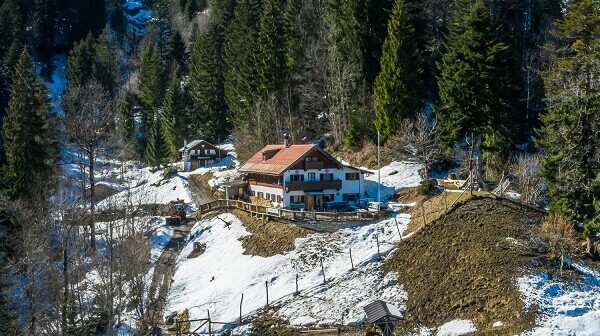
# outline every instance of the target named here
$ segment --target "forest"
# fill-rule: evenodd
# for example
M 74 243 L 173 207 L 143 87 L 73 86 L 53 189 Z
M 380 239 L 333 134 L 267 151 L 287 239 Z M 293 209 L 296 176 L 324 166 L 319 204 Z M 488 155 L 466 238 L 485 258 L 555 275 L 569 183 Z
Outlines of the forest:
M 400 145 L 414 128 L 428 129 L 436 144 L 436 156 L 428 156 L 430 139 L 420 140 L 428 148 L 416 150 L 426 167 L 426 174 L 464 164 L 468 147 L 474 158 L 476 175 L 483 188 L 497 184 L 512 165 L 525 162 L 543 180 L 548 196 L 541 204 L 578 225 L 581 236 L 594 237 L 600 230 L 600 4 L 599 0 L 145 0 L 141 1 L 151 14 L 141 29 L 132 19 L 129 0 L 0 0 L 0 275 L 0 335 L 78 334 L 114 334 L 117 296 L 129 294 L 130 304 L 144 311 L 139 298 L 132 299 L 143 280 L 143 261 L 129 267 L 118 263 L 135 260 L 135 251 L 144 248 L 141 236 L 129 234 L 127 244 L 110 244 L 110 255 L 96 255 L 94 197 L 84 198 L 86 185 L 94 195 L 96 161 L 100 155 L 157 167 L 178 160 L 184 140 L 203 139 L 218 144 L 231 137 L 242 162 L 266 144 L 280 143 L 287 133 L 295 144 L 319 140 L 334 152 L 353 152 L 373 156 L 378 137 L 383 147 L 396 155 L 407 155 Z M 78 297 L 77 278 L 90 263 L 102 265 L 110 274 L 101 296 L 91 305 Z M 82 188 L 66 189 L 63 166 L 73 152 L 81 159 Z M 60 66 L 66 66 L 66 86 L 57 99 L 50 92 Z M 71 228 L 85 222 L 85 235 Z M 113 268 L 122 270 L 113 284 Z

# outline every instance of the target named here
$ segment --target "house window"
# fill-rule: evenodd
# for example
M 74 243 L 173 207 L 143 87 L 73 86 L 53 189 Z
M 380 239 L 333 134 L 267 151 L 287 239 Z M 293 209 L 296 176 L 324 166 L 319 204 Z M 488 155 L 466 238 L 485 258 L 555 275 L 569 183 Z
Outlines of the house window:
M 208 154 L 213 155 L 217 154 L 215 153 L 217 152 L 213 149 L 209 149 L 211 150 L 208 150 Z
M 275 202 L 277 198 L 277 195 L 275 194 L 271 194 L 270 197 L 271 195 L 270 200 L 274 202 Z
M 321 181 L 329 181 L 333 180 L 333 175 L 332 173 L 329 173 L 325 174 L 320 174 L 320 177 Z
M 307 162 L 314 162 L 318 161 L 318 158 L 316 157 L 306 157 L 305 160 Z
M 257 197 L 261 199 L 265 198 L 264 197 L 263 195 L 265 194 L 262 192 L 257 192 Z
M 295 182 L 299 182 L 304 181 L 304 175 L 300 174 L 296 174 L 294 175 L 290 175 L 290 181 Z
M 308 181 L 315 181 L 316 177 L 315 178 L 315 173 L 308 173 Z
M 281 195 L 277 195 L 277 202 L 280 203 L 282 202 L 282 196 Z
M 333 202 L 334 200 L 334 194 L 324 194 L 323 197 L 323 202 Z
M 298 196 L 290 196 L 290 203 L 295 204 L 302 204 L 306 201 L 304 201 L 304 196 L 302 195 Z
M 359 200 L 359 194 L 357 193 L 352 193 L 350 194 L 343 194 L 342 197 L 343 201 L 348 202 L 355 202 Z
M 359 180 L 359 173 L 346 173 L 346 180 Z

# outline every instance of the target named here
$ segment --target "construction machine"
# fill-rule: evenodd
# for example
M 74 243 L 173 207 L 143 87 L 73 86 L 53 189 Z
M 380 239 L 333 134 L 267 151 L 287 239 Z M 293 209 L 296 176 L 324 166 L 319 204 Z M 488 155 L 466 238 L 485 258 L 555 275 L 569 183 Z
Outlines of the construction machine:
M 186 219 L 186 206 L 184 201 L 178 199 L 178 200 L 170 202 L 169 216 L 166 219 L 166 224 L 172 226 L 177 225 L 181 225 Z

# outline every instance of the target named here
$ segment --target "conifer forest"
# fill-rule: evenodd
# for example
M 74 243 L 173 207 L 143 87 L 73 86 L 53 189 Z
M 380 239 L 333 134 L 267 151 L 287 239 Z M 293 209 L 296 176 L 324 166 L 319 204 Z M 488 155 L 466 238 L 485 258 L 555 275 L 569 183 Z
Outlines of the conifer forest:
M 115 177 L 124 181 L 128 164 L 164 175 L 165 181 L 176 172 L 183 144 L 199 138 L 217 145 L 233 142 L 238 162 L 245 162 L 267 144 L 281 144 L 287 136 L 292 144 L 316 143 L 351 164 L 377 170 L 377 143 L 381 148 L 381 166 L 396 160 L 413 160 L 423 166 L 422 179 L 451 176 L 476 182 L 479 190 L 498 190 L 508 178 L 521 195 L 521 202 L 548 212 L 574 230 L 590 260 L 599 261 L 600 242 L 600 0 L 0 0 L 0 335 L 166 335 L 156 322 L 164 307 L 151 302 L 147 277 L 152 246 L 147 233 L 136 229 L 139 212 L 158 213 L 134 199 L 119 198 L 127 207 L 119 208 L 100 195 L 106 186 L 99 183 L 115 166 Z M 122 312 L 127 312 L 135 328 L 124 332 Z M 95 286 L 84 287 L 93 272 Z M 253 335 L 293 335 L 259 332 Z M 115 192 L 125 195 L 122 185 Z

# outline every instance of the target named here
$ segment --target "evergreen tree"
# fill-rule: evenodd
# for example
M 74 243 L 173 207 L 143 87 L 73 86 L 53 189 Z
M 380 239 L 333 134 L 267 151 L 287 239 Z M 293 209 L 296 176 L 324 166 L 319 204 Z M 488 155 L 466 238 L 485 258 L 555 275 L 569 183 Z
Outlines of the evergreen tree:
M 157 48 L 154 45 L 150 40 L 146 39 L 143 43 L 140 58 L 139 81 L 139 97 L 141 105 L 141 136 L 140 147 L 142 153 L 146 153 L 146 142 L 149 137 L 155 115 L 162 103 L 165 90 L 163 80 L 164 72 Z
M 34 18 L 35 26 L 33 30 L 33 37 L 35 48 L 37 58 L 40 60 L 43 67 L 41 72 L 43 77 L 50 78 L 52 74 L 52 62 L 53 50 L 55 43 L 54 39 L 56 34 L 55 31 L 55 21 L 56 15 L 55 0 L 36 0 L 35 3 Z
M 471 3 L 467 1 L 460 2 L 450 28 L 450 33 L 446 43 L 446 50 L 439 65 L 440 73 L 438 80 L 440 103 L 437 113 L 438 123 L 445 141 L 449 145 L 466 138 L 473 139 L 474 154 L 477 160 L 477 176 L 482 184 L 483 174 L 482 140 L 486 150 L 485 155 L 493 162 L 503 162 L 511 145 L 511 123 L 510 119 L 511 109 L 516 107 L 504 98 L 515 90 L 518 79 L 510 76 L 512 72 L 511 63 L 504 60 L 511 58 L 510 49 L 504 43 L 500 42 L 498 32 L 492 28 L 488 9 L 484 0 L 476 0 Z
M 189 91 L 197 112 L 193 115 L 192 124 L 193 126 L 202 130 L 201 136 L 209 141 L 216 141 L 219 135 L 225 135 L 227 129 L 229 125 L 229 113 L 225 99 L 224 79 L 223 48 L 223 44 L 219 32 L 220 28 L 214 23 L 209 26 L 205 32 L 201 33 L 195 43 L 190 62 L 189 83 Z
M 137 131 L 135 119 L 138 114 L 139 116 L 139 101 L 135 93 L 127 90 L 123 99 L 123 103 L 121 107 L 120 126 L 121 132 L 121 136 L 123 143 L 131 157 L 134 153 L 138 152 Z
M 284 69 L 283 31 L 281 15 L 281 10 L 278 6 L 278 0 L 266 0 L 263 5 L 259 26 L 258 41 L 258 50 L 256 63 L 258 76 L 257 83 L 258 95 L 262 97 L 279 89 L 283 79 L 285 78 Z
M 180 33 L 175 31 L 171 44 L 171 59 L 176 63 L 178 75 L 182 75 L 187 72 L 188 54 L 186 50 L 186 45 Z
M 299 19 L 302 2 L 301 0 L 287 0 L 284 16 L 284 33 L 285 41 L 284 45 L 285 51 L 285 58 L 286 72 L 290 77 L 294 74 L 298 72 L 301 65 L 300 62 L 302 55 L 301 31 L 302 27 Z
M 171 51 L 173 32 L 171 25 L 171 21 L 170 2 L 167 0 L 155 0 L 152 5 L 153 15 L 153 20 L 149 23 L 148 30 L 148 37 L 152 39 L 155 44 L 161 60 L 164 64 L 170 64 Z
M 6 47 L 11 45 L 16 41 L 22 42 L 23 35 L 23 20 L 20 8 L 17 0 L 5 0 L 0 6 L 0 45 L 4 47 L 0 49 L 0 60 L 4 59 L 5 55 L 8 50 Z
M 48 119 L 48 113 L 50 109 L 50 105 L 47 100 L 48 93 L 44 83 L 37 79 L 37 75 L 33 70 L 33 64 L 28 52 L 24 49 L 19 60 L 12 79 L 11 95 L 3 129 L 3 135 L 6 158 L 6 163 L 1 172 L 2 184 L 5 194 L 12 198 L 28 197 L 30 186 L 35 185 L 35 181 L 48 181 L 55 171 L 54 166 L 55 153 L 54 142 Z
M 168 153 L 168 149 L 165 141 L 163 132 L 162 128 L 163 124 L 162 118 L 160 117 L 160 113 L 157 112 L 153 121 L 152 122 L 151 130 L 149 135 L 148 142 L 146 149 L 146 158 L 149 166 L 154 167 L 159 167 L 163 163 L 164 163 Z
M 119 56 L 116 48 L 110 40 L 110 33 L 106 28 L 96 41 L 93 52 L 93 59 L 92 70 L 93 76 L 102 86 L 104 90 L 112 96 L 115 95 L 118 87 L 119 65 Z
M 593 0 L 576 0 L 571 2 L 564 18 L 558 22 L 553 34 L 557 41 L 547 47 L 551 55 L 551 65 L 544 75 L 544 80 L 550 105 L 548 112 L 542 116 L 543 127 L 539 131 L 539 144 L 548 155 L 542 164 L 541 175 L 545 180 L 552 198 L 551 210 L 600 228 L 600 203 L 600 138 L 597 133 L 600 128 L 600 83 L 597 79 L 600 69 L 600 2 Z M 591 225 L 587 230 L 593 232 Z
M 90 32 L 86 38 L 76 43 L 69 53 L 67 78 L 69 86 L 82 86 L 93 76 L 94 52 L 94 37 Z
M 383 56 L 381 60 L 381 71 L 375 80 L 374 95 L 374 104 L 376 115 L 376 126 L 381 135 L 382 141 L 385 142 L 400 125 L 403 119 L 414 117 L 423 107 L 423 97 L 420 56 L 418 52 L 413 29 L 409 22 L 403 0 L 397 0 L 394 7 L 388 26 L 388 34 L 383 47 Z
M 258 25 L 260 14 L 260 0 L 240 0 L 235 8 L 234 17 L 229 30 L 227 43 L 225 47 L 225 59 L 227 66 L 227 72 L 225 78 L 225 95 L 228 105 L 237 117 L 240 117 L 240 123 L 244 123 L 248 120 L 243 116 L 255 101 L 257 97 L 257 72 L 256 59 L 255 55 L 258 53 L 256 40 L 258 39 Z
M 167 158 L 173 161 L 177 160 L 179 156 L 179 149 L 183 145 L 186 125 L 185 115 L 186 111 L 185 100 L 184 93 L 181 86 L 181 79 L 175 75 L 173 76 L 166 94 L 162 120 L 163 124 L 162 129 L 166 146 L 166 158 Z

